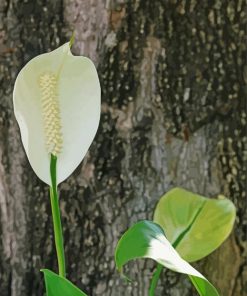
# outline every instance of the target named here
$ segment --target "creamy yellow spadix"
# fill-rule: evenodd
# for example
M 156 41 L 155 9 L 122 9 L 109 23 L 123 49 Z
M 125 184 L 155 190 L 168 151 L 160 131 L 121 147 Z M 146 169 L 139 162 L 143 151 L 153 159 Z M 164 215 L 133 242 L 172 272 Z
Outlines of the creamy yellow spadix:
M 100 86 L 97 72 L 93 63 L 87 58 L 79 56 L 72 56 L 68 42 L 62 46 L 52 52 L 40 55 L 31 60 L 20 72 L 16 80 L 14 88 L 14 112 L 20 128 L 23 145 L 30 163 L 33 169 L 39 178 L 49 185 L 51 184 L 50 177 L 50 154 L 57 155 L 57 184 L 66 179 L 75 169 L 83 159 L 96 133 L 98 127 L 100 116 Z
M 42 109 L 44 125 L 44 130 L 46 139 L 46 143 L 47 151 L 52 154 L 57 156 L 61 152 L 62 148 L 63 139 L 61 121 L 60 109 L 58 91 L 58 78 L 56 74 L 47 72 L 41 75 L 39 80 L 39 84 L 41 91 L 41 97 Z

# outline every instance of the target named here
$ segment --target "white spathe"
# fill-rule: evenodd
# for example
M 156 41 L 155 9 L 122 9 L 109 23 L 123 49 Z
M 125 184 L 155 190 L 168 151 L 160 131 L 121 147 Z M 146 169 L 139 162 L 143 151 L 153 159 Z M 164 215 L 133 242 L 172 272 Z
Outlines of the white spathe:
M 100 97 L 101 93 L 99 79 L 94 65 L 90 59 L 79 56 L 72 56 L 68 42 L 52 52 L 40 55 L 28 62 L 18 75 L 15 83 L 13 96 L 14 104 L 14 112 L 20 128 L 23 145 L 32 168 L 40 179 L 51 186 L 50 175 L 50 154 L 46 146 L 47 138 L 41 99 L 42 93 L 40 86 L 40 77 L 45 73 L 52 73 L 57 75 L 57 96 L 59 108 L 59 114 L 61 126 L 62 144 L 61 152 L 57 155 L 57 184 L 66 179 L 76 168 L 81 162 L 93 140 L 99 124 L 100 116 Z

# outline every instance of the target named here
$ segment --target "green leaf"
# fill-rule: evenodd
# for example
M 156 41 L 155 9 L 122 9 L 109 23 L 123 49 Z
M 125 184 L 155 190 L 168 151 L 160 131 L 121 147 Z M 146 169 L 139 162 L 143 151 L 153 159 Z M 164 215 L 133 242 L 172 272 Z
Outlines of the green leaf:
M 88 296 L 68 280 L 47 269 L 43 269 L 41 270 L 44 274 L 46 290 L 46 296 Z
M 198 292 L 202 296 L 218 296 L 219 294 L 212 284 L 201 274 L 188 263 L 182 259 L 166 238 L 163 230 L 159 225 L 150 221 L 142 221 L 137 223 L 126 231 L 121 238 L 118 243 L 115 254 L 115 260 L 117 268 L 121 272 L 124 265 L 130 260 L 140 258 L 150 258 L 164 266 L 176 272 L 187 274 L 190 276 L 191 280 Z
M 176 249 L 182 258 L 189 262 L 192 262 L 200 259 L 206 256 L 219 247 L 222 243 L 229 235 L 233 226 L 236 214 L 235 207 L 231 201 L 223 197 L 222 199 L 209 199 L 179 188 L 175 188 L 164 195 L 159 201 L 154 213 L 154 222 L 158 223 L 164 230 L 168 239 Z

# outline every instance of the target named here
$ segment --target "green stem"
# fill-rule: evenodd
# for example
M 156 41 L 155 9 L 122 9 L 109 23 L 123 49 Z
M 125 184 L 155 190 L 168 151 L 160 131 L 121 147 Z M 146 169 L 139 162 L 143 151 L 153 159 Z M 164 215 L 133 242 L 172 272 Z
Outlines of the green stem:
M 57 189 L 56 172 L 57 157 L 51 154 L 50 167 L 51 182 L 50 193 L 51 206 L 52 210 L 53 223 L 55 239 L 55 243 L 57 255 L 59 274 L 60 276 L 65 278 L 66 276 L 65 259 L 63 241 L 63 236 L 61 220 L 60 213 L 58 195 Z
M 154 273 L 152 278 L 150 287 L 149 292 L 149 296 L 153 296 L 155 295 L 155 291 L 160 275 L 163 269 L 163 266 L 160 264 L 158 264 L 156 269 Z

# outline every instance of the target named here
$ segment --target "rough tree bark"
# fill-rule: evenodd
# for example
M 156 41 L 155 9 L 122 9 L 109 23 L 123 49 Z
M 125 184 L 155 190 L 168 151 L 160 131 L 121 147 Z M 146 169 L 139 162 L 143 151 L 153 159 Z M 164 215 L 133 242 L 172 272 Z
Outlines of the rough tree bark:
M 76 33 L 75 53 L 91 57 L 97 65 L 102 87 L 102 116 L 99 130 L 86 158 L 73 175 L 59 187 L 65 239 L 65 244 L 69 278 L 90 295 L 124 295 L 145 296 L 155 264 L 147 259 L 130 264 L 126 271 L 136 281 L 131 285 L 126 284 L 116 272 L 113 259 L 114 249 L 121 233 L 137 220 L 151 218 L 156 203 L 161 195 L 174 186 L 180 186 L 211 197 L 221 193 L 232 199 L 238 209 L 238 217 L 234 233 L 217 251 L 196 265 L 219 289 L 224 296 L 247 295 L 246 238 L 246 142 L 246 88 L 247 70 L 244 66 L 246 49 L 245 37 L 246 13 L 245 0 L 216 0 L 212 1 L 186 0 L 121 0 L 60 0 L 42 1 L 0 0 L 0 233 L 0 296 L 43 295 L 43 280 L 39 269 L 45 267 L 57 270 L 54 248 L 48 189 L 33 173 L 21 145 L 18 127 L 13 115 L 12 92 L 16 75 L 23 65 L 33 57 L 57 47 L 69 38 L 73 28 Z M 157 290 L 157 295 L 193 295 L 193 290 L 187 278 L 165 270 Z

